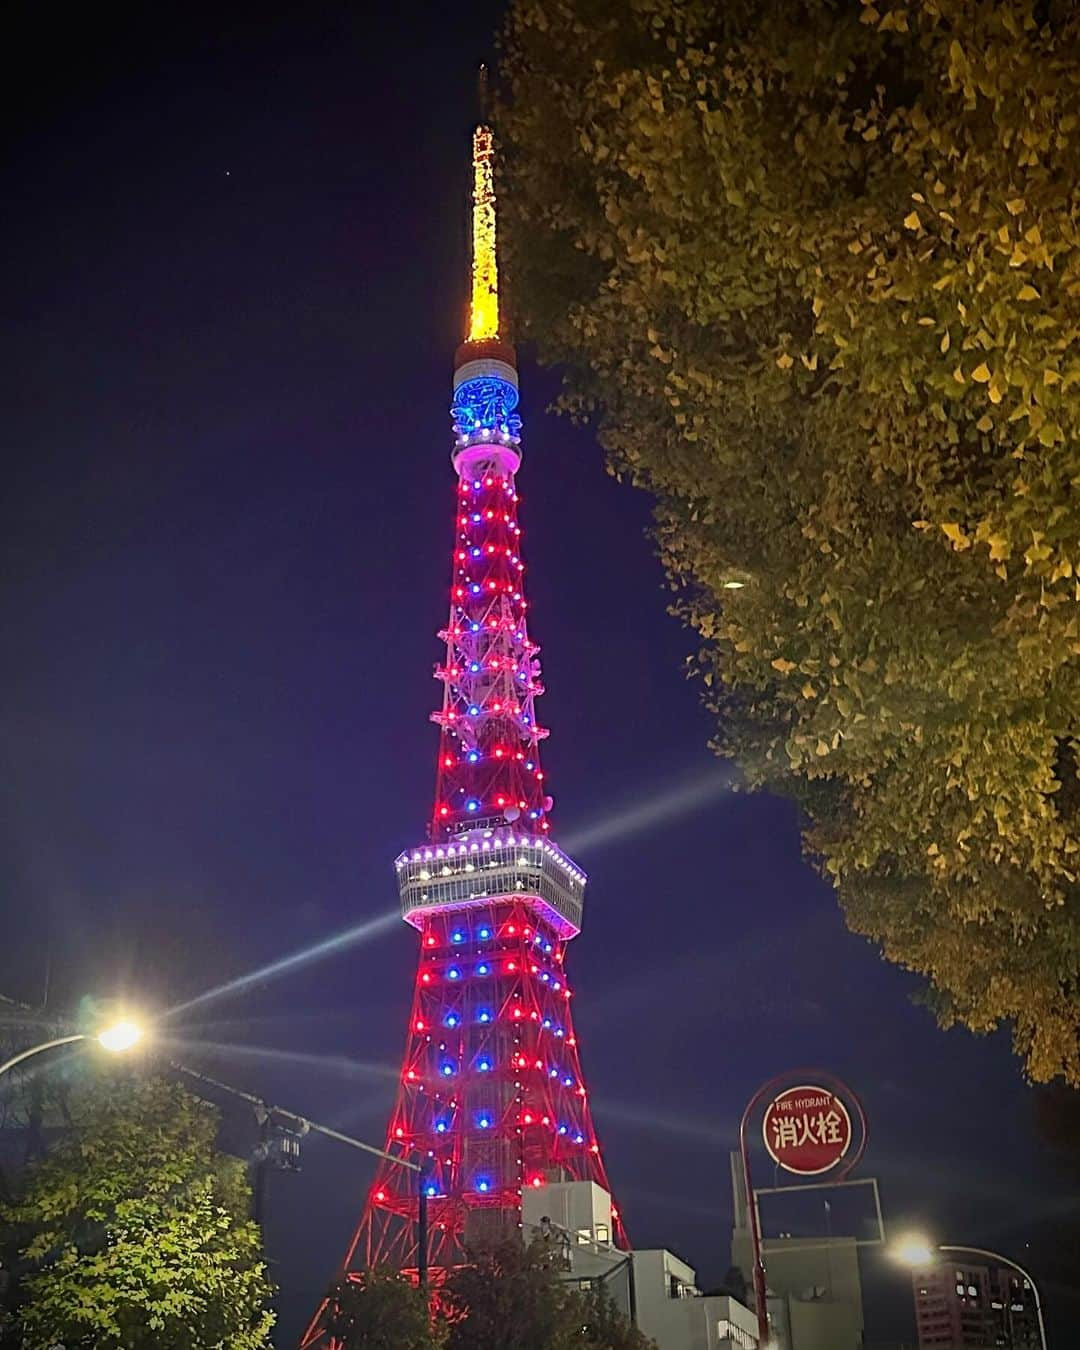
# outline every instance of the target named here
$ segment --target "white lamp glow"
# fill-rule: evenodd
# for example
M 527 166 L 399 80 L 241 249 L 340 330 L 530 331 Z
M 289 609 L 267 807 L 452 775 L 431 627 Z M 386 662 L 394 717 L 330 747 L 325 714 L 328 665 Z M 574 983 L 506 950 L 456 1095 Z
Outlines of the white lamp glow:
M 893 1247 L 893 1256 L 901 1263 L 913 1268 L 927 1267 L 935 1264 L 937 1257 L 937 1249 L 924 1235 L 912 1234 L 904 1237 Z
M 101 1046 L 112 1053 L 121 1053 L 130 1049 L 142 1039 L 143 1033 L 141 1028 L 134 1022 L 127 1020 L 121 1020 L 106 1028 L 96 1035 L 96 1039 Z

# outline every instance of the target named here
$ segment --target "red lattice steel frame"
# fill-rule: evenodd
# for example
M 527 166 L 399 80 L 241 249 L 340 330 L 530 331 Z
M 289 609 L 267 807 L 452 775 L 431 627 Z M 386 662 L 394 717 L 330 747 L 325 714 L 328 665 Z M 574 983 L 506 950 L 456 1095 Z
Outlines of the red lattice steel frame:
M 426 1156 L 430 1164 L 431 1279 L 437 1283 L 476 1246 L 518 1234 L 523 1190 L 562 1181 L 591 1180 L 610 1191 L 583 1081 L 564 968 L 566 941 L 538 917 L 528 897 L 505 897 L 480 908 L 431 914 L 420 931 L 420 954 L 399 1089 L 387 1133 L 386 1150 L 414 1160 Z M 416 1278 L 416 1174 L 383 1162 L 368 1194 L 364 1214 L 346 1253 L 343 1273 L 386 1263 Z M 301 1345 L 327 1345 L 319 1311 Z M 626 1245 L 617 1213 L 613 1211 L 616 1242 Z
M 434 914 L 421 932 L 420 957 L 400 1086 L 387 1135 L 387 1151 L 430 1158 L 431 1266 L 447 1268 L 460 1263 L 468 1246 L 519 1230 L 522 1190 L 554 1181 L 591 1180 L 608 1189 L 581 1071 L 564 970 L 565 944 L 553 929 L 539 922 L 527 899 L 514 898 L 463 914 Z M 388 1263 L 400 1269 L 415 1269 L 415 1189 L 409 1172 L 382 1163 L 346 1262 L 350 1267 Z
M 444 684 L 443 706 L 431 716 L 441 729 L 431 837 L 445 839 L 481 823 L 514 819 L 516 829 L 530 833 L 547 832 L 549 803 L 538 744 L 549 732 L 536 724 L 534 701 L 543 692 L 537 646 L 528 636 L 517 493 L 510 460 L 493 447 L 490 456 L 471 457 L 459 479 L 449 621 L 439 635 L 446 644 L 446 658 L 434 673 Z

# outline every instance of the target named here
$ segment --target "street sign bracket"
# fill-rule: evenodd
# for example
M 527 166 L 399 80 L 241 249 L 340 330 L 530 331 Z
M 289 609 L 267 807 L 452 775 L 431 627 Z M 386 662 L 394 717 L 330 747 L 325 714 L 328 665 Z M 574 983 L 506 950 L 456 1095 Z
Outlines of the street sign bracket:
M 820 1182 L 797 1185 L 754 1188 L 754 1205 L 759 1231 L 761 1231 L 761 1216 L 760 1197 L 764 1195 L 788 1194 L 795 1193 L 800 1194 L 821 1190 L 836 1190 L 849 1187 L 870 1186 L 873 1195 L 878 1237 L 863 1239 L 834 1238 L 833 1242 L 844 1242 L 853 1241 L 856 1247 L 880 1247 L 886 1243 L 885 1228 L 877 1177 L 869 1177 L 830 1182 Z M 769 1243 L 777 1244 L 772 1250 L 786 1253 L 810 1250 L 820 1250 L 830 1239 L 821 1239 L 811 1242 L 762 1237 L 762 1241 L 767 1251 Z

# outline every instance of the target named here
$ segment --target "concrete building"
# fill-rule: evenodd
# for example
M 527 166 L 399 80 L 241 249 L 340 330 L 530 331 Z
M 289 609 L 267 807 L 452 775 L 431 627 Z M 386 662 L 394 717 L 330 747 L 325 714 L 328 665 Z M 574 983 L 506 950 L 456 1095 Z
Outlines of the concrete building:
M 931 1268 L 912 1271 L 919 1350 L 1038 1350 L 1040 1339 L 1034 1293 L 1029 1282 L 1014 1269 L 956 1253 L 957 1260 L 940 1262 Z
M 762 1245 L 766 1271 L 769 1313 L 776 1350 L 861 1350 L 864 1339 L 863 1301 L 856 1242 L 850 1237 L 827 1238 L 765 1239 Z M 732 1235 L 731 1260 L 752 1288 L 753 1261 L 741 1157 L 733 1152 L 731 1162 L 735 1222 Z
M 636 1323 L 640 1330 L 655 1341 L 660 1350 L 755 1350 L 758 1345 L 756 1316 L 734 1298 L 724 1295 L 704 1296 L 696 1286 L 696 1271 L 665 1249 L 634 1252 L 632 1258 L 636 1296 Z
M 623 1252 L 612 1244 L 613 1220 L 610 1194 L 592 1182 L 551 1183 L 523 1195 L 522 1221 L 525 1240 L 548 1242 L 565 1281 L 581 1288 L 602 1287 L 628 1318 L 662 1350 L 758 1350 L 756 1318 L 740 1301 L 729 1296 L 704 1296 L 697 1287 L 695 1270 L 666 1249 Z

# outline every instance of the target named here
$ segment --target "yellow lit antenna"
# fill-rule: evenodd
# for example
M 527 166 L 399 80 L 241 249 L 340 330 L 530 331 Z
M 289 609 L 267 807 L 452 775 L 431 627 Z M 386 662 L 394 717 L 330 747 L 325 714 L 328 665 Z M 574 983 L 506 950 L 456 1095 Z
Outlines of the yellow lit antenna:
M 491 127 L 482 122 L 475 129 L 473 137 L 473 185 L 470 325 L 467 340 L 474 341 L 497 338 L 499 334 L 498 272 L 496 246 L 496 206 L 493 169 L 493 135 Z M 486 69 L 481 67 L 481 98 L 486 90 Z

